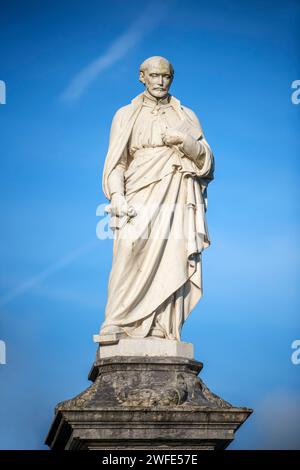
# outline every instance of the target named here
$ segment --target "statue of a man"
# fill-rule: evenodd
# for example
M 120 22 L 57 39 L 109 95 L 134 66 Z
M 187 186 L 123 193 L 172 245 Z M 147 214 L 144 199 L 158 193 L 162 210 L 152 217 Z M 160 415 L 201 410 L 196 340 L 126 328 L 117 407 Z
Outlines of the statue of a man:
M 163 57 L 151 57 L 143 62 L 140 68 L 140 80 L 145 86 L 145 91 L 132 100 L 130 104 L 119 109 L 113 119 L 110 137 L 110 143 L 103 174 L 103 190 L 110 202 L 107 210 L 111 213 L 111 226 L 115 233 L 113 263 L 109 281 L 108 296 L 104 322 L 99 333 L 99 344 L 117 343 L 120 338 L 145 338 L 151 337 L 171 339 L 180 341 L 180 333 L 184 322 L 201 297 L 202 291 L 201 266 L 201 252 L 210 244 L 205 219 L 207 185 L 213 178 L 213 156 L 196 115 L 168 93 L 174 76 L 173 65 Z

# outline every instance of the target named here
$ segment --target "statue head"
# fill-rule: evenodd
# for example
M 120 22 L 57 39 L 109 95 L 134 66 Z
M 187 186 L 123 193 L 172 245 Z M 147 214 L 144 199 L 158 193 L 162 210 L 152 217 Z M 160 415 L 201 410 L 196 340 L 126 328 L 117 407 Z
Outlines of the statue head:
M 174 74 L 174 70 L 172 64 L 166 59 L 162 57 L 158 56 L 154 56 L 147 59 L 141 64 L 140 69 L 140 74 L 139 79 L 145 86 L 150 94 L 157 99 L 162 99 L 167 95 L 173 79 Z

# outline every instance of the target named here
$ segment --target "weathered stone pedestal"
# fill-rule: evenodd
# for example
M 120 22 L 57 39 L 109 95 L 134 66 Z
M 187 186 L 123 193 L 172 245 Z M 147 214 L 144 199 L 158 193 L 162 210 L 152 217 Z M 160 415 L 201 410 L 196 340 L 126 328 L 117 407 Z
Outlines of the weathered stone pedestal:
M 94 383 L 86 390 L 75 398 L 58 404 L 55 417 L 46 441 L 47 445 L 53 449 L 86 450 L 115 449 L 132 449 L 213 450 L 226 448 L 234 438 L 234 433 L 253 411 L 249 409 L 234 407 L 211 392 L 198 376 L 203 364 L 192 359 L 193 350 L 192 345 L 173 341 L 149 340 L 122 340 L 117 346 L 106 346 L 98 350 L 96 361 L 88 377 Z M 106 357 L 101 357 L 101 350 Z M 117 355 L 121 350 L 123 355 Z

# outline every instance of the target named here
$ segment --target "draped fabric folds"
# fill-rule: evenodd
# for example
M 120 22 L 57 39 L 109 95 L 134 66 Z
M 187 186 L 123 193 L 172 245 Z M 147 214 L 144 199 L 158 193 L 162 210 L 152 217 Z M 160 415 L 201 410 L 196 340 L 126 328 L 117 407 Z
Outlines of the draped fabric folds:
M 207 183 L 213 178 L 213 157 L 198 121 L 191 111 L 184 107 L 174 98 L 154 109 L 150 100 L 140 95 L 116 117 L 111 136 L 111 142 L 104 170 L 103 187 L 106 194 L 110 198 L 109 180 L 118 164 L 123 161 L 125 194 L 128 203 L 135 208 L 137 216 L 125 221 L 115 233 L 113 263 L 109 281 L 107 306 L 102 331 L 111 326 L 117 326 L 130 337 L 143 338 L 150 334 L 153 328 L 159 329 L 165 338 L 180 340 L 181 327 L 202 295 L 201 252 L 210 244 L 205 217 L 205 195 Z M 176 147 L 165 146 L 159 139 L 164 127 L 179 127 L 184 120 L 189 123 L 190 134 L 202 142 L 205 155 L 201 169 Z M 150 126 L 153 131 L 149 137 Z M 127 142 L 120 142 L 122 138 Z

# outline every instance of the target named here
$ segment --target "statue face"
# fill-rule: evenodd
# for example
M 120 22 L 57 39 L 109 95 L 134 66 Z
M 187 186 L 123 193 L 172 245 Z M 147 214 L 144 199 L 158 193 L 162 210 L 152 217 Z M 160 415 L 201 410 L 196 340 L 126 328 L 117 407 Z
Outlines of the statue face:
M 173 79 L 168 62 L 160 60 L 152 60 L 148 65 L 145 71 L 141 72 L 140 79 L 141 82 L 144 83 L 149 93 L 154 97 L 158 99 L 164 98 L 167 95 Z

